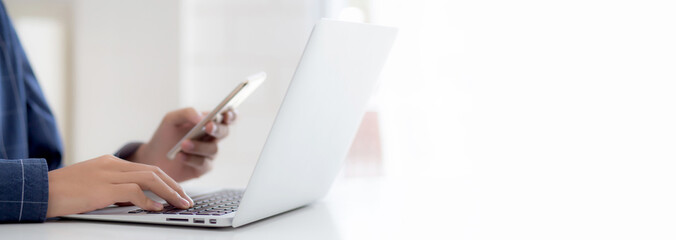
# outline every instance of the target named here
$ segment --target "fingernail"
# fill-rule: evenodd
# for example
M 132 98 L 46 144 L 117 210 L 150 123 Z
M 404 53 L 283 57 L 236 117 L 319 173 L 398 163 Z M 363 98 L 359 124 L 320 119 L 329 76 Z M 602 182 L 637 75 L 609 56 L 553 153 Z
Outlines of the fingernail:
M 185 199 L 183 198 L 179 198 L 181 199 L 181 203 L 183 207 L 188 208 L 190 207 L 190 203 Z
M 163 204 L 156 202 L 153 203 L 153 208 L 155 211 L 159 211 L 163 209 L 164 208 Z
M 194 205 L 194 202 L 191 197 L 187 195 L 185 191 L 182 191 L 182 196 L 180 193 L 179 196 L 180 197 L 184 199 L 189 200 L 187 201 L 191 204 L 189 205 L 192 206 Z M 187 197 L 182 197 L 185 196 Z
M 235 116 L 234 112 L 230 111 L 228 111 L 227 114 L 228 115 L 227 118 L 227 123 L 229 124 L 233 122 L 235 117 Z
M 211 130 L 211 135 L 214 136 L 217 134 L 218 128 L 217 124 L 213 124 L 212 131 Z
M 191 140 L 186 140 L 182 145 L 182 146 L 184 150 L 188 150 L 189 151 L 194 149 L 194 145 Z
M 193 199 L 184 192 L 183 193 L 187 198 L 187 200 L 192 204 L 190 205 L 194 205 L 194 203 Z

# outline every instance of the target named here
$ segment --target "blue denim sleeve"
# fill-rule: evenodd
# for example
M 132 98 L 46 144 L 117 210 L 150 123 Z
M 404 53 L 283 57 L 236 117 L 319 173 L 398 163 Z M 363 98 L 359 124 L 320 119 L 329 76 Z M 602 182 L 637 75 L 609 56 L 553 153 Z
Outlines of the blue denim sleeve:
M 48 168 L 45 159 L 28 159 L 10 160 L 0 159 L 0 222 L 44 222 L 47 210 L 49 189 L 48 184 Z

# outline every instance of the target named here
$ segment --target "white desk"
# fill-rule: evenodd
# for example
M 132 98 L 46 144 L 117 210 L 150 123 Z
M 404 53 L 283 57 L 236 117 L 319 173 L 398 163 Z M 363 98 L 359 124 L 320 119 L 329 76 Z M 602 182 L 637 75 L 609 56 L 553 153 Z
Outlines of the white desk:
M 425 239 L 438 238 L 447 239 L 443 234 L 462 225 L 448 227 L 446 222 L 437 217 L 445 210 L 442 203 L 447 200 L 443 193 L 438 191 L 424 191 L 436 188 L 430 185 L 422 187 L 401 180 L 387 179 L 342 179 L 337 182 L 326 198 L 312 205 L 238 228 L 221 228 L 217 229 L 138 224 L 67 220 L 57 220 L 39 224 L 0 224 L 0 235 L 2 239 L 15 239 L 19 240 L 34 239 L 148 239 L 324 239 L 387 239 L 410 238 Z M 416 223 L 407 220 L 412 218 L 420 220 Z M 416 211 L 415 205 L 423 203 Z

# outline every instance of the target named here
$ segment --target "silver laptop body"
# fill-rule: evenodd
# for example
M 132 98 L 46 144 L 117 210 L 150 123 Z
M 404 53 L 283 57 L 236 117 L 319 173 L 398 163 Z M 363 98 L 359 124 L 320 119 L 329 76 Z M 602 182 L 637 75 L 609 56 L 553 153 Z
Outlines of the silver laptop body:
M 86 213 L 66 216 L 68 218 L 110 221 L 133 222 L 210 227 L 237 227 L 312 203 L 326 194 L 339 171 L 366 109 L 367 104 L 377 84 L 377 80 L 395 38 L 396 29 L 388 27 L 330 20 L 321 20 L 316 24 L 294 75 L 245 191 L 226 190 L 232 197 L 217 198 L 212 195 L 190 196 L 196 201 L 218 201 L 225 210 L 219 214 L 206 214 L 197 215 L 186 213 L 162 214 L 139 211 L 135 206 L 106 208 Z

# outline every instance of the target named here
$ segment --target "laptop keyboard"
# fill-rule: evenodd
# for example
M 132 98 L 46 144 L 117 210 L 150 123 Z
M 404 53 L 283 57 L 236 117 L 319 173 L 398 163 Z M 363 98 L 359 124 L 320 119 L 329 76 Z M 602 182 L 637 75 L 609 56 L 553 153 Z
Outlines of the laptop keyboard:
M 140 209 L 129 211 L 130 214 L 142 214 L 140 213 L 150 214 L 185 215 L 214 215 L 218 216 L 236 212 L 242 196 L 243 191 L 239 190 L 224 190 L 218 192 L 202 195 L 200 195 L 193 199 L 195 204 L 192 208 L 186 209 L 175 208 L 174 206 L 168 204 L 164 204 L 164 209 L 160 211 L 151 211 Z

